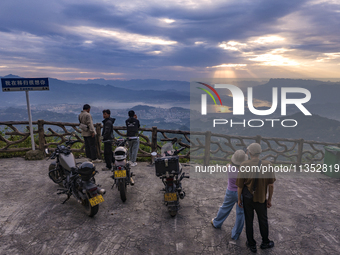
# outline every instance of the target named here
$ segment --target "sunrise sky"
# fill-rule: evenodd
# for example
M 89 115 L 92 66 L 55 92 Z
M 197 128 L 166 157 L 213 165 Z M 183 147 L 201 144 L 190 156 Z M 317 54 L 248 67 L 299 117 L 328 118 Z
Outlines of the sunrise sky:
M 153 1 L 147 0 L 112 1 L 104 0 L 76 0 L 0 0 L 0 77 L 11 73 L 24 77 L 51 77 L 65 80 L 102 78 L 107 79 L 145 79 L 188 80 L 200 77 L 217 78 L 340 78 L 340 0 L 317 1 L 278 1 L 268 0 L 256 1 L 196 0 L 192 1 L 172 0 Z

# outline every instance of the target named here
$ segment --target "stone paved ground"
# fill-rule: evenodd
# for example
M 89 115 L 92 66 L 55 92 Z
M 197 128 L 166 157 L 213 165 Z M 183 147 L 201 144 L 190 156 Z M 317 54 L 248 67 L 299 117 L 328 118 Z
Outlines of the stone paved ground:
M 101 204 L 97 215 L 93 218 L 87 217 L 73 197 L 62 206 L 63 196 L 56 196 L 57 186 L 47 176 L 48 161 L 26 161 L 20 157 L 10 159 L 0 159 L 0 254 L 163 254 L 252 254 L 245 247 L 246 240 L 244 230 L 238 242 L 232 242 L 230 235 L 235 217 L 235 208 L 220 230 L 212 228 L 210 221 L 216 214 L 223 200 L 227 182 L 225 178 L 213 179 L 186 179 L 182 182 L 188 196 L 181 203 L 182 209 L 175 218 L 171 218 L 162 202 L 161 181 L 154 175 L 154 168 L 148 167 L 146 163 L 141 163 L 134 168 L 136 185 L 128 188 L 128 200 L 123 204 L 116 189 L 111 190 L 110 172 L 100 172 L 96 179 L 107 191 L 105 202 Z M 258 249 L 258 254 L 339 254 L 340 248 L 340 180 L 328 178 L 285 178 L 277 176 L 273 200 L 273 207 L 268 211 L 270 226 L 270 238 L 275 241 L 275 248 L 264 251 Z M 257 223 L 255 223 L 255 237 L 259 245 L 261 241 Z M 100 170 L 105 164 L 96 164 Z

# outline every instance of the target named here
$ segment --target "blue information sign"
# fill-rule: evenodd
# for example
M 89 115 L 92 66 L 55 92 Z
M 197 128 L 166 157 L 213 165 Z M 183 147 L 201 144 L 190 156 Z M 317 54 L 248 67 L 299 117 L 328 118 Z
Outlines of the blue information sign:
M 1 78 L 2 87 L 2 91 L 6 92 L 9 91 L 30 91 L 45 90 L 49 90 L 49 83 L 48 78 Z

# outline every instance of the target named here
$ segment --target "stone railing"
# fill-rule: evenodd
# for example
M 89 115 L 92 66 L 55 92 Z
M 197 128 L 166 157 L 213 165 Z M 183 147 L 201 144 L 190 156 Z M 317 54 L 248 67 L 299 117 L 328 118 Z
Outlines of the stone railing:
M 304 163 L 309 164 L 322 161 L 324 157 L 324 151 L 323 146 L 328 145 L 340 146 L 340 142 L 332 143 L 313 141 L 298 139 L 273 138 L 257 136 L 252 137 L 248 136 L 237 136 L 211 133 L 210 131 L 204 132 L 193 132 L 187 131 L 158 129 L 157 127 L 150 128 L 140 128 L 140 145 L 138 157 L 151 157 L 150 153 L 154 151 L 160 150 L 162 142 L 171 141 L 176 137 L 180 146 L 191 149 L 179 157 L 188 158 L 194 161 L 197 160 L 206 165 L 216 161 L 229 161 L 231 156 L 235 150 L 243 148 L 253 142 L 261 143 L 263 150 L 263 159 L 269 160 L 275 164 L 294 164 L 299 165 Z M 51 121 L 38 120 L 33 123 L 36 144 L 36 148 L 42 151 L 46 148 L 51 148 L 52 145 L 56 145 L 64 143 L 72 132 L 75 132 L 77 138 L 82 144 L 81 148 L 71 150 L 75 152 L 84 152 L 84 142 L 80 134 L 79 123 L 49 122 Z M 30 147 L 25 148 L 16 146 L 29 139 L 29 131 L 28 122 L 22 121 L 11 121 L 7 122 L 0 122 L 0 129 L 3 133 L 0 137 L 0 153 L 17 152 L 30 151 Z M 95 123 L 95 128 L 97 133 L 96 137 L 97 153 L 100 159 L 103 152 L 100 148 L 101 141 L 100 138 L 102 123 Z M 126 136 L 126 127 L 120 126 L 114 126 L 115 137 L 121 136 L 122 137 Z M 19 131 L 18 126 L 26 126 L 26 132 Z M 47 142 L 51 136 L 58 139 L 57 143 L 55 140 Z M 9 138 L 15 136 L 15 140 Z M 56 130 L 59 126 L 60 130 Z

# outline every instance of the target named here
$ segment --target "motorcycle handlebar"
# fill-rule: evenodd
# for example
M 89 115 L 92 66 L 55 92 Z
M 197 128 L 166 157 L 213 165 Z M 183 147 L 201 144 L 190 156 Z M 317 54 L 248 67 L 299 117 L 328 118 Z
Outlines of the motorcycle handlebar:
M 121 140 L 117 140 L 113 143 L 117 146 L 125 146 L 125 145 L 128 140 L 129 139 L 125 139 Z
M 178 155 L 179 153 L 185 149 L 185 147 L 182 147 L 180 148 L 174 152 L 174 155 Z
M 66 145 L 73 145 L 74 143 L 81 142 L 79 139 L 77 140 L 70 141 L 72 140 L 70 140 L 65 142 Z
M 53 159 L 54 159 L 56 155 L 56 152 L 53 152 L 49 158 L 46 160 Z
M 184 171 L 180 177 L 180 181 L 184 178 L 190 178 L 190 176 L 185 176 L 185 175 Z
M 75 167 L 72 167 L 71 170 L 72 173 L 76 174 L 79 172 L 77 170 L 79 169 Z

